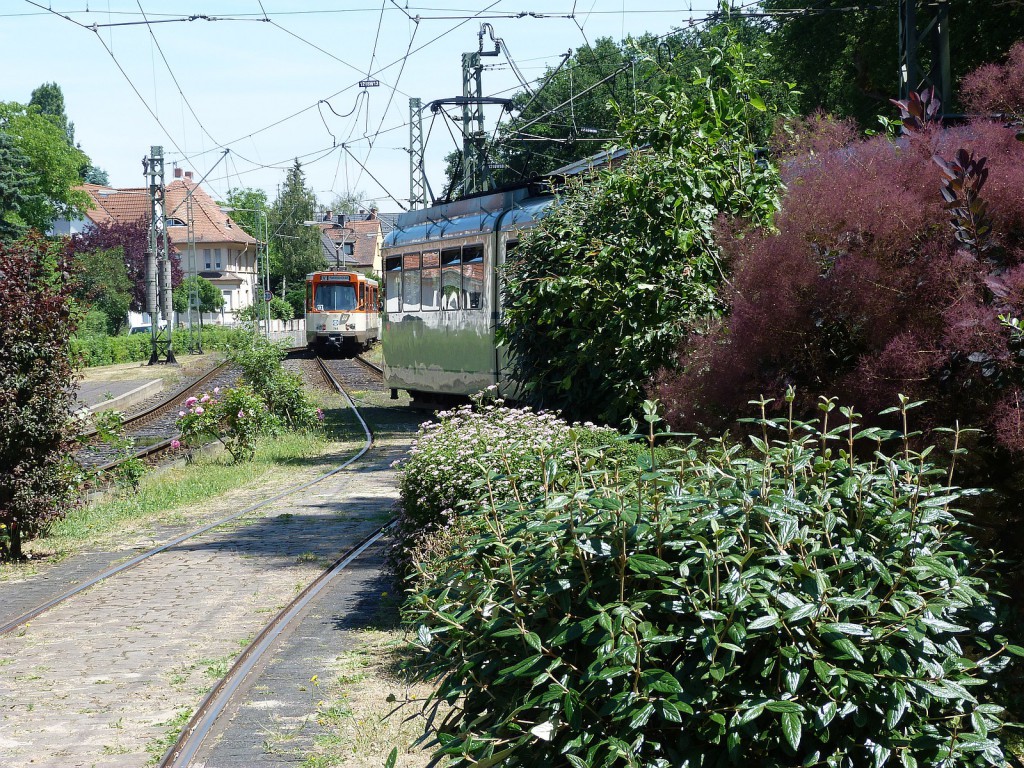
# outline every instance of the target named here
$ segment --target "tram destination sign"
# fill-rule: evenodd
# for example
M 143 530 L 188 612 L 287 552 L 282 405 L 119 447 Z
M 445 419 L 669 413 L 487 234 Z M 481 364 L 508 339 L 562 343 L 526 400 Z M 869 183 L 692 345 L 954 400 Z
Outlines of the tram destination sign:
M 366 79 L 359 81 L 359 87 L 363 88 L 374 87 L 379 87 L 380 83 L 379 79 Z

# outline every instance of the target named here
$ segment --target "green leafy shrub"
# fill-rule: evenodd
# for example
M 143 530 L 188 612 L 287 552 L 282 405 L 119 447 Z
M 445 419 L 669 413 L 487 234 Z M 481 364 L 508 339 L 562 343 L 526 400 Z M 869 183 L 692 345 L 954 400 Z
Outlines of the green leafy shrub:
M 421 425 L 415 441 L 401 467 L 399 483 L 401 510 L 391 558 L 392 567 L 399 576 L 409 575 L 414 559 L 431 558 L 430 553 L 445 550 L 435 539 L 439 533 L 455 525 L 459 511 L 468 504 L 480 504 L 486 496 L 499 503 L 514 498 L 518 486 L 539 481 L 543 472 L 543 463 L 538 457 L 544 450 L 567 460 L 580 440 L 607 443 L 617 432 L 590 424 L 572 425 L 550 413 L 503 407 L 502 400 L 491 404 L 466 405 L 454 410 L 438 413 L 437 420 Z M 486 472 L 485 457 L 503 446 L 498 474 L 485 488 L 474 483 Z
M 114 336 L 98 333 L 81 333 L 71 339 L 70 349 L 73 357 L 84 367 L 91 367 L 149 360 L 151 352 L 151 340 L 149 334 L 141 334 Z M 238 332 L 233 329 L 207 326 L 203 330 L 203 343 L 207 351 L 227 348 L 232 337 Z M 173 339 L 176 350 L 185 350 L 188 345 L 188 331 L 183 329 L 178 329 L 173 332 Z
M 948 486 L 947 471 L 931 464 L 931 450 L 911 451 L 907 434 L 860 428 L 857 414 L 843 408 L 846 422 L 835 427 L 827 422 L 834 403 L 824 403 L 820 425 L 762 417 L 751 450 L 723 440 L 682 444 L 666 467 L 651 454 L 634 480 L 620 484 L 581 454 L 564 461 L 550 451 L 532 458 L 545 463 L 542 477 L 513 483 L 510 501 L 482 504 L 473 516 L 474 534 L 443 563 L 423 572 L 407 603 L 408 619 L 417 625 L 426 676 L 439 682 L 435 697 L 452 707 L 439 729 L 437 758 L 447 757 L 451 766 L 732 766 L 1003 766 L 993 675 L 1022 650 L 995 634 L 995 609 L 972 546 L 958 526 L 955 505 L 966 492 Z M 498 443 L 483 461 L 498 468 L 518 450 Z M 888 437 L 901 437 L 894 452 L 882 451 Z M 654 443 L 654 404 L 645 405 Z M 479 475 L 487 485 L 495 481 L 494 471 Z
M 285 356 L 284 348 L 255 333 L 236 332 L 227 349 L 229 359 L 241 368 L 245 379 L 266 404 L 267 408 L 288 427 L 294 429 L 310 428 L 316 425 L 321 415 L 306 393 L 301 377 L 284 369 L 281 363 Z
M 180 444 L 190 451 L 187 455 L 190 461 L 193 451 L 214 440 L 220 440 L 236 462 L 249 461 L 254 457 L 260 435 L 273 432 L 280 423 L 277 418 L 266 410 L 264 402 L 249 386 L 242 385 L 227 389 L 215 388 L 212 393 L 205 393 L 199 397 L 190 397 L 185 400 L 177 421 L 181 436 Z
M 92 419 L 101 441 L 116 450 L 121 462 L 110 472 L 114 481 L 134 491 L 138 490 L 140 482 L 147 470 L 147 465 L 142 459 L 133 456 L 136 441 L 126 433 L 123 424 L 123 415 L 119 410 L 110 409 L 93 414 Z
M 778 206 L 779 177 L 775 169 L 757 157 L 757 146 L 763 137 L 752 133 L 751 124 L 775 110 L 760 97 L 771 85 L 756 79 L 749 59 L 756 58 L 728 37 L 721 47 L 707 50 L 707 62 L 685 80 L 667 76 L 656 94 L 640 94 L 636 113 L 623 120 L 619 128 L 630 154 L 615 165 L 569 184 L 545 218 L 524 234 L 506 266 L 504 317 L 499 333 L 511 353 L 513 378 L 522 383 L 523 396 L 534 406 L 560 410 L 573 419 L 592 419 L 614 424 L 639 412 L 646 384 L 658 369 L 669 365 L 678 343 L 722 313 L 726 304 L 718 297 L 726 274 L 713 233 L 718 216 L 736 217 L 760 225 L 768 223 Z

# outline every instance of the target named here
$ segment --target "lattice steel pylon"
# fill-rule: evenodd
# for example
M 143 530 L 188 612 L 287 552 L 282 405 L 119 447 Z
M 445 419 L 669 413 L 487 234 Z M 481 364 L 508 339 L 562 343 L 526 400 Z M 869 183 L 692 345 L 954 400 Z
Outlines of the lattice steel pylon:
M 899 36 L 899 59 L 898 63 L 899 99 L 906 99 L 910 92 L 934 87 L 945 113 L 952 102 L 952 89 L 949 42 L 949 0 L 898 0 Z M 930 65 L 927 73 L 923 73 L 920 66 L 921 50 L 928 49 Z
M 169 245 L 166 230 L 166 203 L 164 177 L 164 158 L 161 146 L 151 146 L 150 156 L 143 159 L 144 174 L 147 178 L 151 206 L 150 217 L 149 244 L 145 259 L 147 308 L 151 324 L 151 354 L 149 365 L 161 362 L 175 363 L 172 339 L 173 308 L 172 303 L 171 268 L 168 249 Z M 161 317 L 165 321 L 162 326 Z
M 410 158 L 410 194 L 409 201 L 411 210 L 426 206 L 426 184 L 424 166 L 424 146 L 422 124 L 422 103 L 420 98 L 411 97 L 409 101 L 410 115 L 410 142 L 409 146 Z
M 486 161 L 486 136 L 483 110 L 482 83 L 482 57 L 498 56 L 501 52 L 500 42 L 495 41 L 495 50 L 484 52 L 483 47 L 483 38 L 487 25 L 481 24 L 478 51 L 462 54 L 463 94 L 462 110 L 463 136 L 463 177 L 462 192 L 464 196 L 487 190 L 492 184 Z

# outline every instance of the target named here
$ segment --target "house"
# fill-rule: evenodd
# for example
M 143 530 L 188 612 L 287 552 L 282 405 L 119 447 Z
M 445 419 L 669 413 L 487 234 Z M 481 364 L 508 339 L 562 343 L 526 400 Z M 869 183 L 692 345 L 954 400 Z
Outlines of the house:
M 165 188 L 165 205 L 167 213 L 167 234 L 170 245 L 180 255 L 182 271 L 187 275 L 196 274 L 207 279 L 219 289 L 226 302 L 222 313 L 204 316 L 214 322 L 231 322 L 235 312 L 251 305 L 259 294 L 259 284 L 257 276 L 257 240 L 240 228 L 192 178 L 192 173 L 175 169 L 175 179 Z M 89 221 L 98 224 L 109 222 L 130 222 L 149 219 L 151 202 L 146 188 L 116 188 L 87 184 L 80 187 L 91 197 L 92 205 L 86 215 Z M 194 251 L 190 250 L 188 228 L 189 206 L 192 214 L 194 238 Z M 185 200 L 191 196 L 191 207 Z
M 355 215 L 338 214 L 328 211 L 319 217 L 317 223 L 321 233 L 321 245 L 325 261 L 331 269 L 351 269 L 372 276 L 378 276 L 382 273 L 380 251 L 383 241 L 382 223 L 375 208 L 368 212 Z

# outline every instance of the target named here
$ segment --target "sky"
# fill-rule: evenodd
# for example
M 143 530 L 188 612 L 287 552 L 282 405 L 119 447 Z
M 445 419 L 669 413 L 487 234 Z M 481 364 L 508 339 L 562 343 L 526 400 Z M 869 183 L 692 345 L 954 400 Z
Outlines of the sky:
M 265 189 L 271 201 L 296 157 L 301 161 L 309 185 L 325 207 L 337 196 L 359 195 L 364 206 L 396 213 L 409 203 L 409 98 L 418 96 L 424 103 L 462 95 L 461 53 L 478 50 L 482 22 L 489 23 L 526 80 L 537 80 L 566 53 L 605 36 L 617 40 L 646 32 L 661 34 L 704 17 L 718 0 L 234 0 L 0 0 L 0 101 L 29 102 L 32 90 L 47 81 L 60 84 L 77 142 L 116 187 L 144 186 L 141 161 L 155 144 L 163 147 L 168 184 L 176 166 L 188 171 L 218 200 L 234 187 Z M 426 177 L 436 195 L 444 185 L 444 155 L 457 147 L 444 119 L 423 115 Z M 510 96 L 521 87 L 506 55 L 484 59 L 483 92 L 489 96 Z M 500 108 L 486 107 L 487 130 L 492 131 Z M 379 86 L 360 88 L 360 80 L 379 80 Z M 484 50 L 494 50 L 489 33 L 484 34 Z

